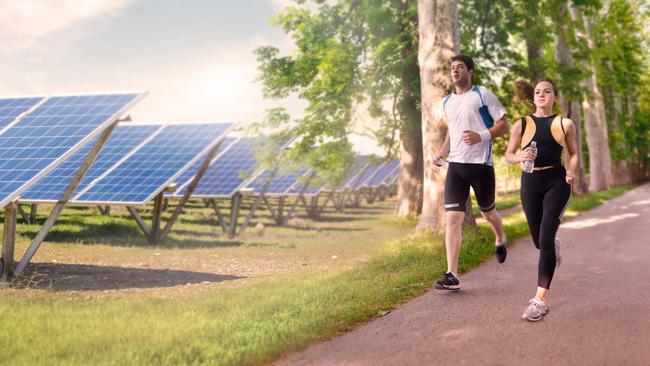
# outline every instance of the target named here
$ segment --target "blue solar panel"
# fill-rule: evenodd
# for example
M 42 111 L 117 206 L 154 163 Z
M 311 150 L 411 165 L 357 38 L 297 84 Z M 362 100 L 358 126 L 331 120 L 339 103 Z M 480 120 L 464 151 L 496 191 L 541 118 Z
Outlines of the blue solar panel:
M 204 159 L 201 158 L 194 164 L 188 168 L 183 171 L 175 180 L 178 186 L 178 190 L 183 192 L 186 185 L 190 184 L 193 178 L 198 171 Z M 238 140 L 236 137 L 226 137 L 220 145 L 216 155 L 215 154 L 215 159 L 223 152 L 233 143 Z M 174 196 L 177 194 L 169 192 L 164 195 L 168 196 Z
M 43 100 L 43 97 L 22 97 L 20 98 L 0 98 L 0 129 L 1 129 L 13 122 L 16 118 L 30 109 Z
M 159 129 L 162 125 L 122 123 L 115 129 L 81 182 L 75 192 L 80 192 L 90 183 L 104 173 Z M 95 138 L 79 150 L 54 170 L 35 184 L 28 190 L 21 195 L 20 200 L 24 202 L 30 202 L 57 201 L 61 196 L 76 172 L 94 145 L 97 139 Z
M 228 131 L 232 125 L 225 123 L 194 123 L 190 124 L 168 124 L 155 136 L 106 175 L 102 177 L 73 199 L 78 203 L 99 203 L 144 204 L 162 190 L 185 169 L 193 164 Z
M 390 160 L 392 161 L 385 162 L 378 170 L 375 175 L 366 180 L 363 185 L 371 188 L 375 188 L 379 187 L 389 174 L 396 169 L 399 169 L 399 160 Z
M 356 161 L 352 167 L 348 170 L 348 174 L 345 180 L 344 188 L 351 188 L 359 179 L 360 174 L 362 174 L 364 169 L 368 163 L 368 159 L 366 156 L 356 155 Z
M 383 180 L 381 184 L 384 185 L 389 186 L 395 184 L 398 178 L 400 173 L 399 164 L 398 164 L 395 169 L 388 173 L 385 179 Z
M 283 171 L 281 170 L 277 172 L 274 178 L 267 188 L 265 195 L 284 195 L 288 194 L 290 189 L 298 184 L 298 179 L 305 176 L 310 170 L 306 168 L 301 168 L 296 171 Z M 270 170 L 265 170 L 252 181 L 247 184 L 245 188 L 248 189 L 252 189 L 254 193 L 261 193 L 264 187 L 271 175 L 272 171 Z M 293 193 L 300 193 L 298 188 L 298 192 L 290 192 Z
M 114 94 L 71 96 L 55 96 L 49 98 L 5 131 L 0 136 L 0 207 L 15 198 L 37 180 L 102 131 L 142 95 L 141 93 L 129 93 L 127 94 Z
M 217 157 L 206 171 L 204 175 L 192 194 L 195 197 L 230 197 L 244 184 L 247 179 L 247 175 L 251 174 L 258 169 L 259 163 L 257 162 L 253 148 L 259 145 L 258 139 L 250 137 L 244 137 L 233 143 L 221 154 Z M 174 195 L 184 195 L 186 186 L 174 193 Z
M 352 183 L 348 185 L 348 188 L 357 189 L 361 188 L 364 182 L 374 175 L 375 172 L 380 168 L 382 164 L 374 163 L 369 163 L 366 168 L 366 169 L 361 172 L 352 182 Z

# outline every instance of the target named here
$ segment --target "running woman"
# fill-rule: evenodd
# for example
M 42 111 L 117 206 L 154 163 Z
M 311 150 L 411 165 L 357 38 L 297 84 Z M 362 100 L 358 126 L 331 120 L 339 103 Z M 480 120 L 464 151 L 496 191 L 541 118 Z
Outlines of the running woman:
M 435 289 L 459 290 L 458 263 L 462 238 L 462 227 L 470 186 L 473 188 L 479 208 L 484 218 L 490 223 L 496 237 L 495 244 L 498 263 L 503 263 L 507 256 L 505 235 L 501 217 L 495 209 L 495 176 L 492 157 L 492 140 L 508 132 L 509 127 L 506 118 L 505 110 L 492 92 L 485 88 L 471 85 L 474 68 L 474 62 L 470 56 L 458 55 L 451 58 L 451 77 L 456 90 L 443 99 L 440 106 L 446 117 L 448 126 L 446 138 L 440 151 L 432 159 L 434 164 L 439 165 L 445 157 L 449 162 L 444 191 L 444 198 L 446 214 L 446 227 L 445 240 L 448 269 L 434 285 Z
M 557 90 L 554 84 L 546 79 L 535 84 L 533 100 L 536 109 L 533 114 L 515 122 L 506 152 L 506 159 L 510 164 L 522 163 L 528 160 L 534 161 L 533 173 L 522 172 L 521 183 L 521 200 L 535 247 L 539 250 L 538 278 L 536 296 L 529 300 L 529 305 L 522 316 L 525 321 L 540 321 L 549 309 L 546 300 L 555 269 L 561 262 L 559 247 L 560 243 L 556 236 L 560 222 L 571 195 L 571 184 L 574 180 L 578 159 L 575 141 L 575 130 L 573 122 L 569 119 L 552 113 L 553 106 L 557 99 Z M 564 147 L 568 153 L 568 169 L 562 165 L 561 157 Z M 533 152 L 530 148 L 531 141 L 537 142 L 537 154 Z M 518 155 L 516 151 L 520 146 L 521 151 Z

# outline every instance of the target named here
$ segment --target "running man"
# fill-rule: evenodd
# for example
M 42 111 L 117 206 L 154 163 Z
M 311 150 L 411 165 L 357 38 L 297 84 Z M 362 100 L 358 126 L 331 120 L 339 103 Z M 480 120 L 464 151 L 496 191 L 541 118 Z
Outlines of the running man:
M 441 106 L 447 119 L 448 131 L 442 147 L 436 156 L 432 157 L 434 164 L 439 165 L 445 157 L 449 163 L 444 190 L 444 198 L 446 214 L 446 229 L 445 240 L 448 266 L 447 271 L 434 285 L 435 289 L 459 290 L 458 263 L 462 239 L 462 225 L 471 186 L 475 194 L 482 216 L 490 223 L 496 237 L 495 244 L 498 263 L 503 263 L 507 256 L 505 235 L 501 217 L 495 209 L 495 176 L 492 155 L 492 140 L 507 133 L 509 128 L 506 118 L 505 110 L 492 92 L 485 88 L 471 85 L 474 68 L 474 63 L 471 57 L 464 55 L 458 55 L 451 58 L 451 77 L 456 90 L 443 99 Z

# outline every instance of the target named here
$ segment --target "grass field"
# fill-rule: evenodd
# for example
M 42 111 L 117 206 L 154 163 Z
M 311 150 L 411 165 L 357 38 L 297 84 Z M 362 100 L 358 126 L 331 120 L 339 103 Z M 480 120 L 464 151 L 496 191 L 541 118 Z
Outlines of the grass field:
M 226 240 L 218 231 L 208 210 L 196 203 L 186 214 L 168 244 L 160 247 L 148 247 L 131 220 L 120 210 L 110 217 L 99 216 L 93 209 L 68 209 L 35 259 L 35 269 L 27 288 L 0 288 L 0 308 L 5 330 L 0 333 L 0 345 L 14 364 L 258 364 L 270 361 L 316 341 L 334 336 L 367 319 L 379 316 L 428 289 L 432 281 L 445 268 L 444 245 L 438 233 L 411 234 L 415 222 L 393 219 L 391 200 L 368 207 L 328 214 L 321 221 L 297 220 L 293 228 L 267 227 L 263 230 L 253 230 L 242 240 Z M 492 234 L 485 225 L 467 230 L 460 262 L 462 272 L 493 256 Z M 577 209 L 586 209 L 623 192 L 627 187 L 573 200 L 571 214 Z M 504 219 L 508 236 L 512 239 L 527 234 L 527 227 L 521 213 L 515 213 Z M 20 224 L 19 248 L 24 248 L 39 226 Z

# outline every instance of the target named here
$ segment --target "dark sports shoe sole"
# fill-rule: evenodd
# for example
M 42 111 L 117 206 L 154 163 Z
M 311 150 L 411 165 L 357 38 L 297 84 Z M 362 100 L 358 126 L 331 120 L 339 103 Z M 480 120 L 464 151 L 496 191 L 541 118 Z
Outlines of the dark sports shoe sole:
M 440 290 L 457 291 L 461 290 L 459 285 L 454 285 L 450 286 L 438 284 L 439 283 L 434 283 L 434 288 Z

